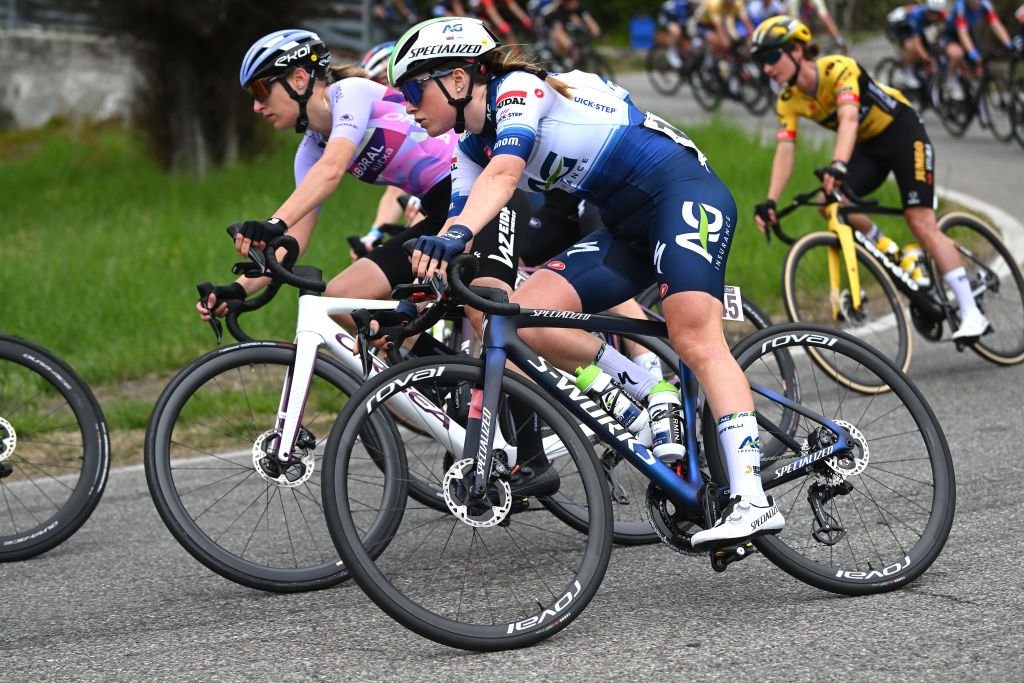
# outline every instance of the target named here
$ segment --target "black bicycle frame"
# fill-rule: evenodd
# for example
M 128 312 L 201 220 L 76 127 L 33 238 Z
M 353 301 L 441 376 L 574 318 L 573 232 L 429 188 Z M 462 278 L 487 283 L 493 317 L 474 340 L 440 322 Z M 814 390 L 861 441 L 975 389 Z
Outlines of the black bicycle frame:
M 493 418 L 498 408 L 502 374 L 509 359 L 585 425 L 663 491 L 675 505 L 695 519 L 703 518 L 700 497 L 703 485 L 697 456 L 696 419 L 698 386 L 694 373 L 680 361 L 679 372 L 687 454 L 685 471 L 681 476 L 654 456 L 651 450 L 638 441 L 608 413 L 577 389 L 573 381 L 534 352 L 516 333 L 520 328 L 545 327 L 579 329 L 591 332 L 610 332 L 629 337 L 654 337 L 668 339 L 665 323 L 624 318 L 620 316 L 522 308 L 517 316 L 490 315 L 487 320 L 483 345 L 484 375 L 482 400 L 479 409 L 472 411 L 467 426 L 463 457 L 476 459 L 476 472 L 471 494 L 478 499 L 484 496 L 492 464 Z M 776 461 L 768 468 L 762 467 L 762 481 L 766 490 L 799 477 L 807 467 L 849 447 L 849 433 L 833 421 L 794 402 L 785 396 L 759 385 L 751 385 L 752 390 L 818 422 L 834 432 L 837 441 L 829 446 L 787 461 Z M 758 424 L 799 454 L 802 446 L 768 420 L 758 414 Z M 722 487 L 720 495 L 727 495 L 727 488 Z

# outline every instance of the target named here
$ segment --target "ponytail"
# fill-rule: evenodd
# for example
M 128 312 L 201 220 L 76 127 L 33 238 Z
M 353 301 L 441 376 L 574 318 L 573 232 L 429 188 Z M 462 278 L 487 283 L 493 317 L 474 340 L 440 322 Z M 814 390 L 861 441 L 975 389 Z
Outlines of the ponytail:
M 357 77 L 362 78 L 369 78 L 368 72 L 356 64 L 339 64 L 328 67 L 327 83 L 334 83 L 347 78 Z
M 479 61 L 483 68 L 477 74 L 479 82 L 485 82 L 493 76 L 499 76 L 514 71 L 524 71 L 538 77 L 566 99 L 572 99 L 570 87 L 563 81 L 549 74 L 535 63 L 536 57 L 532 55 L 527 55 L 519 45 L 505 45 L 490 51 L 480 57 Z

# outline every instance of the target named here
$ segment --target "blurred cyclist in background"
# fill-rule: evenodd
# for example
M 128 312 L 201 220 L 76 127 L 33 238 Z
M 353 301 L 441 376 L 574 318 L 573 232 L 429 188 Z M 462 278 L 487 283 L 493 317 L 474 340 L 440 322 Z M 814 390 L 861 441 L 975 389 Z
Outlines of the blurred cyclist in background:
M 944 30 L 940 38 L 940 43 L 949 61 L 949 68 L 946 86 L 948 94 L 954 99 L 964 99 L 965 94 L 956 75 L 964 72 L 965 61 L 972 65 L 975 76 L 981 76 L 983 57 L 979 48 L 975 30 L 982 19 L 985 19 L 1000 42 L 1010 51 L 1016 49 L 1006 28 L 1000 20 L 989 0 L 957 0 L 949 14 Z
M 819 20 L 833 38 L 840 50 L 845 54 L 849 54 L 849 45 L 842 35 L 836 23 L 830 13 L 825 0 L 789 0 L 787 14 L 801 20 L 805 25 L 813 26 L 815 18 Z
M 930 74 L 935 72 L 936 60 L 931 52 L 926 33 L 928 27 L 945 21 L 945 0 L 927 0 L 918 4 L 905 5 L 892 10 L 887 16 L 887 25 L 886 34 L 901 50 L 901 62 L 903 66 L 898 82 L 892 85 L 917 90 L 922 85 L 915 74 L 915 69 L 918 64 L 928 65 Z
M 670 42 L 666 57 L 669 64 L 676 69 L 682 68 L 684 61 L 691 49 L 691 38 L 687 24 L 689 20 L 693 15 L 697 3 L 690 0 L 666 0 L 660 7 L 658 15 L 658 24 L 662 26 L 668 31 Z

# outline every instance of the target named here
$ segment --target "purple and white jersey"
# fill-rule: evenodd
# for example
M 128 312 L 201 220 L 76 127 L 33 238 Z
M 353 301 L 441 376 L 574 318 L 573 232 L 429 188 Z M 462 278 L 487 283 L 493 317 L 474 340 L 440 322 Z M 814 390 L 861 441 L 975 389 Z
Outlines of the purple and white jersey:
M 396 186 L 415 196 L 421 196 L 450 173 L 452 153 L 458 138 L 450 132 L 432 139 L 415 121 L 414 117 L 406 113 L 404 100 L 400 92 L 363 78 L 345 78 L 329 86 L 326 95 L 333 122 L 329 139 L 344 138 L 356 143 L 356 153 L 347 171 L 358 179 L 372 184 Z M 307 130 L 298 148 L 294 166 L 296 185 L 300 183 L 310 169 L 322 156 L 327 140 L 319 133 Z

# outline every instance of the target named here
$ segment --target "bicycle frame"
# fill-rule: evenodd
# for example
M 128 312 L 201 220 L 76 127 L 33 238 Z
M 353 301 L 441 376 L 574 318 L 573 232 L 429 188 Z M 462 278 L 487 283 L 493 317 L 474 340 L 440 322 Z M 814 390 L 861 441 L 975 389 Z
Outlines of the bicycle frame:
M 675 505 L 695 519 L 702 519 L 701 494 L 704 483 L 699 469 L 697 440 L 695 431 L 698 388 L 695 374 L 680 360 L 679 371 L 687 453 L 686 470 L 681 476 L 654 456 L 651 450 L 638 441 L 602 408 L 580 392 L 570 378 L 536 354 L 517 334 L 518 328 L 555 327 L 614 333 L 629 337 L 668 337 L 667 327 L 662 323 L 602 315 L 538 309 L 523 309 L 517 316 L 490 315 L 487 320 L 484 343 L 484 372 L 482 397 L 475 396 L 467 431 L 475 436 L 464 445 L 463 458 L 476 460 L 475 480 L 470 493 L 478 499 L 484 496 L 492 464 L 494 434 L 490 424 L 498 409 L 501 376 L 509 359 L 601 439 L 661 489 Z M 752 390 L 820 423 L 836 433 L 837 441 L 832 445 L 786 462 L 774 462 L 770 468 L 762 468 L 762 481 L 767 489 L 797 478 L 807 466 L 848 447 L 848 433 L 834 422 L 765 387 L 752 385 Z M 757 423 L 798 452 L 801 446 L 759 414 Z M 479 422 L 480 430 L 471 428 L 474 419 Z
M 342 365 L 361 375 L 362 369 L 358 356 L 354 354 L 356 339 L 329 316 L 336 315 L 347 315 L 358 309 L 379 310 L 393 310 L 400 302 L 392 300 L 369 300 L 323 297 L 313 294 L 304 294 L 299 297 L 299 307 L 295 338 L 296 350 L 295 360 L 286 377 L 279 405 L 275 427 L 281 432 L 280 445 L 277 457 L 282 462 L 288 462 L 295 446 L 318 351 L 324 345 Z M 452 446 L 453 451 L 458 452 L 464 448 L 465 434 L 464 429 L 413 387 L 409 385 L 394 398 L 394 406 L 400 417 L 424 429 L 437 441 Z M 546 437 L 545 450 L 551 458 L 566 453 L 550 443 L 558 437 Z M 373 355 L 370 376 L 378 374 L 389 366 Z M 517 450 L 502 439 L 499 444 L 514 460 Z

